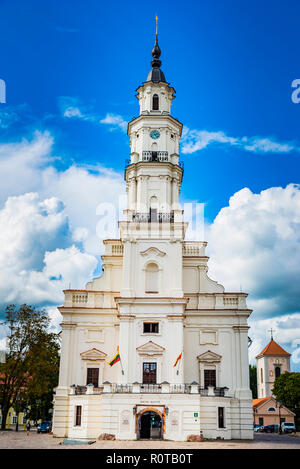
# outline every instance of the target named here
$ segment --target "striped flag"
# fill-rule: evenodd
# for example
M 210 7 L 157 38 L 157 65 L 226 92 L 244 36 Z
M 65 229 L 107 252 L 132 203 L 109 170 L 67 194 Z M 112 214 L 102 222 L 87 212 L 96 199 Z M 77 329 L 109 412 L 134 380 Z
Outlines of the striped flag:
M 114 356 L 112 360 L 107 363 L 111 366 L 112 366 L 116 363 L 120 361 L 119 346 L 118 346 L 116 355 Z
M 173 367 L 177 367 L 176 366 L 179 361 L 180 359 L 181 361 L 182 355 L 182 351 L 179 356 L 177 358 L 173 366 Z

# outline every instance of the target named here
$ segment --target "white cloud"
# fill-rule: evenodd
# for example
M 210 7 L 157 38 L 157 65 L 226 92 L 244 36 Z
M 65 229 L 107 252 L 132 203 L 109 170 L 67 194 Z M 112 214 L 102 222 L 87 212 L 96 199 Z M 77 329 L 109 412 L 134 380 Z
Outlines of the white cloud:
M 61 200 L 65 206 L 65 210 L 68 216 L 71 234 L 74 242 L 82 242 L 85 250 L 93 255 L 101 253 L 102 248 L 101 241 L 97 233 L 97 227 L 100 217 L 97 213 L 97 207 L 101 204 L 111 204 L 117 210 L 118 198 L 120 194 L 125 194 L 125 186 L 122 174 L 118 173 L 99 164 L 91 167 L 74 164 L 59 172 L 54 165 L 58 157 L 52 155 L 54 140 L 49 132 L 36 132 L 32 140 L 23 140 L 19 142 L 0 145 L 0 172 L 3 178 L 0 188 L 0 207 L 10 195 L 21 195 L 30 191 L 36 192 L 42 197 L 47 199 L 55 196 Z M 85 236 L 81 236 L 84 228 Z M 117 228 L 117 218 L 114 226 Z M 81 231 L 80 240 L 78 237 Z
M 295 142 L 278 142 L 274 137 L 241 137 L 239 138 L 227 136 L 223 131 L 212 131 L 192 129 L 185 127 L 183 129 L 181 144 L 181 151 L 185 154 L 190 154 L 206 148 L 211 144 L 217 144 L 227 146 L 234 146 L 243 150 L 255 153 L 281 153 L 300 152 L 300 148 Z
M 102 240 L 97 233 L 97 224 L 99 220 L 99 205 L 112 205 L 117 213 L 118 195 L 126 192 L 122 175 L 99 165 L 92 167 L 85 167 L 74 164 L 59 172 L 55 166 L 58 157 L 53 154 L 54 139 L 49 132 L 36 132 L 31 140 L 24 139 L 19 142 L 0 145 L 0 173 L 4 176 L 0 189 L 0 301 L 2 305 L 6 303 L 27 303 L 45 306 L 52 314 L 53 326 L 58 327 L 60 316 L 53 305 L 60 305 L 63 301 L 63 288 L 83 288 L 92 277 L 99 260 L 99 255 L 103 250 Z
M 70 282 L 77 289 L 90 278 L 97 264 L 97 259 L 92 255 L 82 252 L 75 246 L 70 244 L 70 236 L 68 222 L 62 203 L 56 198 L 41 200 L 37 193 L 29 193 L 21 196 L 9 198 L 0 213 L 0 293 L 1 303 L 15 303 L 54 304 L 62 301 L 62 290 L 67 287 Z
M 122 116 L 110 113 L 108 113 L 105 118 L 100 120 L 100 123 L 109 125 L 112 129 L 116 128 L 120 128 L 123 132 L 126 132 L 127 127 L 127 123 L 122 117 Z
M 210 262 L 211 269 L 218 278 L 234 291 L 240 291 L 240 286 L 251 293 L 250 302 L 260 316 L 267 316 L 276 314 L 286 314 L 299 308 L 300 298 L 300 291 L 298 287 L 300 280 L 300 186 L 291 184 L 285 188 L 275 187 L 263 191 L 259 194 L 254 194 L 247 187 L 230 197 L 229 205 L 220 211 L 210 228 L 208 233 L 212 254 Z
M 73 118 L 94 123 L 98 125 L 107 125 L 110 130 L 121 129 L 122 132 L 126 132 L 127 128 L 127 121 L 120 115 L 112 113 L 107 113 L 105 117 L 101 118 L 98 114 L 94 112 L 92 106 L 87 106 L 81 103 L 79 99 L 75 97 L 65 97 L 59 97 L 59 104 L 60 110 L 64 118 Z
M 273 187 L 256 194 L 245 188 L 230 197 L 229 206 L 222 209 L 207 230 L 208 247 L 210 256 L 209 271 L 211 277 L 224 285 L 227 291 L 239 292 L 241 289 L 249 293 L 248 305 L 253 311 L 250 320 L 252 327 L 249 334 L 256 337 L 256 348 L 263 348 L 268 341 L 270 336 L 268 331 L 272 325 L 278 332 L 278 342 L 284 344 L 291 344 L 300 334 L 300 315 L 299 311 L 300 297 L 300 186 L 291 184 L 286 187 Z M 255 343 L 250 349 L 255 349 Z

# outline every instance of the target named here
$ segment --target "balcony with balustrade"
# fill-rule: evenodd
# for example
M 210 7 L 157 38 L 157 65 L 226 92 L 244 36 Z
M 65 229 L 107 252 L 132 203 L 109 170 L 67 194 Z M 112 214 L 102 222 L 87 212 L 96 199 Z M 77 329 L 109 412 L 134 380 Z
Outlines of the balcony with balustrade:
M 108 382 L 104 382 L 102 386 L 98 387 L 94 387 L 91 383 L 85 386 L 72 385 L 70 388 L 70 395 L 75 395 L 108 394 L 154 394 L 197 394 L 203 397 L 230 397 L 228 394 L 229 388 L 225 387 L 219 387 L 209 386 L 205 388 L 194 382 L 189 384 L 170 384 L 166 382 L 159 384 L 142 383 L 124 384 L 117 384 Z
M 143 151 L 142 154 L 142 158 L 138 163 L 144 162 L 149 163 L 149 162 L 160 163 L 172 163 L 171 158 L 168 153 L 167 151 Z M 132 159 L 125 159 L 125 169 L 131 165 L 131 164 L 135 164 L 130 160 Z M 184 165 L 183 161 L 179 160 L 177 166 L 179 166 L 183 173 L 184 169 Z
M 157 210 L 153 209 L 148 212 L 144 213 L 138 212 L 132 213 L 132 221 L 137 222 L 142 222 L 149 223 L 147 222 L 164 223 L 173 223 L 174 221 L 174 212 L 157 212 Z

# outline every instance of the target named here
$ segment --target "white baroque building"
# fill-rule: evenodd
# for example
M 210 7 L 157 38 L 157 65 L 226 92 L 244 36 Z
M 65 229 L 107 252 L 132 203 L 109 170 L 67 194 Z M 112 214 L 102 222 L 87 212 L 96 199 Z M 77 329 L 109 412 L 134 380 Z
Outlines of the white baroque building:
M 171 105 L 176 92 L 166 81 L 161 69 L 160 52 L 156 35 L 152 65 L 146 81 L 136 90 L 140 106 L 140 115 L 128 124 L 131 154 L 125 169 L 128 197 L 128 207 L 125 211 L 125 220 L 119 222 L 120 238 L 104 240 L 103 275 L 90 281 L 83 290 L 66 290 L 64 305 L 59 308 L 62 315 L 62 345 L 59 384 L 55 391 L 53 432 L 54 436 L 81 439 L 95 438 L 104 433 L 113 434 L 118 439 L 159 438 L 182 441 L 190 435 L 203 434 L 204 438 L 253 439 L 252 395 L 249 386 L 248 347 L 248 330 L 247 319 L 251 313 L 246 304 L 246 293 L 225 293 L 223 286 L 207 277 L 206 241 L 185 241 L 186 225 L 178 200 L 183 174 L 183 166 L 179 159 L 179 144 L 183 125 L 171 115 Z M 121 360 L 112 366 L 108 364 L 119 348 Z M 174 368 L 175 361 L 182 351 L 182 357 Z

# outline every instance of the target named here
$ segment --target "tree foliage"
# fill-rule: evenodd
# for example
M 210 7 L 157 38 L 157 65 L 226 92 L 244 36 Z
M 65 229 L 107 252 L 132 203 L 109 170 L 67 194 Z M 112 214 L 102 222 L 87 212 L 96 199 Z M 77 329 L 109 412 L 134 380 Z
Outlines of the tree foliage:
M 46 312 L 25 304 L 19 307 L 15 305 L 10 305 L 6 307 L 6 318 L 3 324 L 6 330 L 7 336 L 7 346 L 5 363 L 0 363 L 0 402 L 2 413 L 2 419 L 1 428 L 5 430 L 6 418 L 10 407 L 14 407 L 18 408 L 26 404 L 27 409 L 34 402 L 45 399 L 49 403 L 50 393 L 52 397 L 53 389 L 57 384 L 59 360 L 59 346 L 56 334 L 48 332 L 49 324 L 50 320 Z M 48 395 L 48 400 L 44 397 Z
M 282 402 L 282 404 L 292 411 L 296 413 L 296 419 L 299 426 L 300 422 L 300 373 L 292 372 L 285 372 L 276 378 L 272 392 L 276 399 L 277 400 Z
M 257 398 L 257 369 L 255 365 L 249 365 L 249 370 L 250 384 L 250 388 L 252 392 L 252 396 L 254 400 L 255 399 Z

